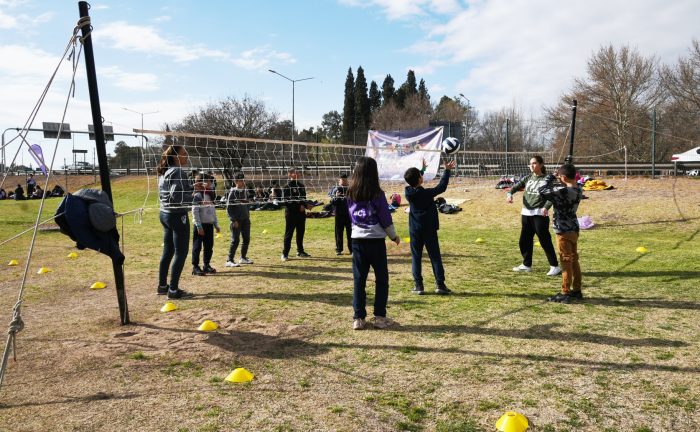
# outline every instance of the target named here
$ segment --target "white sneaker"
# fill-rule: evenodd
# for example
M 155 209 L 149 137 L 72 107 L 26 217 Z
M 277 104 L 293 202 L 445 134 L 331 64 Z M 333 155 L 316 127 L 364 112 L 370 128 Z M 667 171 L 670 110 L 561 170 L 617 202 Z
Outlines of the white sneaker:
M 252 260 L 245 258 L 240 258 L 239 260 L 239 264 L 243 265 L 244 264 L 253 264 L 253 260 Z
M 379 316 L 375 316 L 372 321 L 373 326 L 378 329 L 384 329 L 390 326 L 395 324 L 396 323 L 392 320 L 388 318 Z
M 546 275 L 549 276 L 555 276 L 561 274 L 562 271 L 560 267 L 558 266 L 550 266 L 550 269 Z
M 281 257 L 281 261 L 284 262 L 288 261 L 288 259 L 289 259 L 287 255 L 282 254 Z
M 530 272 L 532 271 L 531 267 L 526 266 L 522 264 L 518 266 L 517 266 L 512 269 L 515 272 Z
M 225 267 L 240 267 L 240 264 L 237 263 L 233 261 L 227 261 L 225 265 Z
M 365 329 L 366 323 L 364 319 L 358 318 L 359 319 L 354 319 L 353 324 L 353 330 L 361 330 Z

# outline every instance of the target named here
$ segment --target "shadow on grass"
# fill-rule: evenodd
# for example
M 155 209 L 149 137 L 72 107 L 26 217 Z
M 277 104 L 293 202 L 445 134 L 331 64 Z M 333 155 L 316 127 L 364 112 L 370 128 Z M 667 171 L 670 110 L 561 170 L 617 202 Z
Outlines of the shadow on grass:
M 673 219 L 654 221 L 636 222 L 624 223 L 606 223 L 600 224 L 596 226 L 596 230 L 601 229 L 616 227 L 636 226 L 641 225 L 654 225 L 658 224 L 679 223 L 685 223 L 689 221 L 700 219 L 698 216 L 694 218 L 683 218 Z
M 550 355 L 528 354 L 508 354 L 453 348 L 422 347 L 413 345 L 361 344 L 327 343 L 323 345 L 329 348 L 371 350 L 388 350 L 400 352 L 404 352 L 408 349 L 415 352 L 421 352 L 455 354 L 498 359 L 517 359 L 536 362 L 548 362 L 554 367 L 561 367 L 565 365 L 590 367 L 599 370 L 606 370 L 610 369 L 634 371 L 639 370 L 647 370 L 686 373 L 700 373 L 700 367 L 689 367 L 643 363 L 639 362 L 629 363 L 624 363 L 573 358 L 569 356 L 562 357 Z
M 537 325 L 524 329 L 505 329 L 487 328 L 478 326 L 446 325 L 407 325 L 389 329 L 401 332 L 432 333 L 445 333 L 466 334 L 497 337 L 503 337 L 530 340 L 534 339 L 563 342 L 580 342 L 625 347 L 683 347 L 688 345 L 686 342 L 656 338 L 650 338 L 630 339 L 584 332 L 562 332 L 554 331 L 553 328 L 561 324 L 548 324 L 546 325 Z
M 200 295 L 196 295 L 195 299 L 240 299 L 253 300 L 257 299 L 266 300 L 304 302 L 314 302 L 323 303 L 335 306 L 352 308 L 352 288 L 350 285 L 347 293 L 306 292 L 298 293 L 264 292 L 238 293 L 209 293 Z M 391 300 L 390 304 L 400 305 L 405 304 L 423 304 L 423 302 L 417 300 Z
M 669 309 L 692 310 L 700 310 L 700 303 L 685 301 L 679 301 L 650 298 L 641 299 L 621 297 L 612 298 L 596 297 L 591 297 L 587 296 L 587 292 L 584 288 L 584 300 L 573 304 L 588 304 L 601 306 L 618 307 L 640 307 Z M 486 293 L 464 292 L 454 292 L 450 297 L 463 297 L 467 298 L 474 297 L 490 297 L 497 298 L 502 297 L 506 299 L 511 298 L 518 298 L 536 300 L 542 300 L 541 304 L 550 304 L 546 301 L 547 295 L 532 293 L 523 293 L 501 292 Z
M 635 271 L 623 271 L 583 272 L 584 276 L 605 278 L 624 277 L 642 278 L 657 277 L 663 277 L 667 281 L 682 279 L 700 279 L 700 271 L 676 270 L 670 270 L 666 271 L 662 270 L 656 271 L 647 271 L 637 270 Z
M 12 403 L 0 403 L 0 410 L 7 408 L 38 406 L 76 403 L 83 404 L 97 401 L 122 400 L 136 399 L 144 395 L 143 394 L 131 393 L 120 395 L 102 392 L 99 392 L 91 395 L 79 396 L 65 396 L 61 399 L 38 402 Z
M 319 270 L 309 270 L 305 267 L 299 267 L 300 272 L 291 272 L 286 270 L 274 271 L 263 271 L 250 269 L 250 271 L 242 270 L 236 270 L 221 272 L 205 276 L 206 278 L 217 277 L 233 277 L 244 276 L 282 280 L 304 280 L 343 281 L 352 280 L 352 275 L 351 270 L 347 269 L 342 271 L 346 276 L 335 275 L 323 273 Z

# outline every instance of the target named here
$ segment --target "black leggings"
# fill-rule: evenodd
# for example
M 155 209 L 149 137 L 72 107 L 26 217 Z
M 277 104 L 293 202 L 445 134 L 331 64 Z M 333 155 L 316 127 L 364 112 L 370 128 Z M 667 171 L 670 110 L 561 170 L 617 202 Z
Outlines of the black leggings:
M 552 243 L 552 238 L 549 230 L 550 218 L 546 216 L 529 216 L 521 215 L 521 223 L 522 225 L 519 243 L 520 251 L 523 257 L 523 266 L 532 267 L 533 245 L 534 234 L 536 234 L 545 253 L 550 266 L 558 266 L 557 255 Z
M 209 266 L 213 254 L 214 234 L 214 225 L 210 223 L 203 223 L 202 226 L 204 234 L 200 236 L 195 225 L 193 232 L 192 261 L 192 266 L 199 266 L 201 248 L 204 247 L 203 262 L 204 266 Z
M 189 230 L 190 226 L 188 217 L 188 213 L 182 213 L 176 214 L 172 213 L 160 212 L 160 221 L 163 227 L 163 251 L 159 267 L 159 286 L 165 286 L 167 283 L 168 271 L 170 268 L 170 289 L 174 291 L 179 288 L 179 280 L 188 254 L 189 240 Z

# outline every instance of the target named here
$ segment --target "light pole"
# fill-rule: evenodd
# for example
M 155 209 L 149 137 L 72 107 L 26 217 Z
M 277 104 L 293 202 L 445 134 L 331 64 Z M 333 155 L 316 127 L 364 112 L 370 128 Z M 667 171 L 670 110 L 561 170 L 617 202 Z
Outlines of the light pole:
M 139 114 L 141 117 L 141 130 L 143 131 L 144 127 L 144 116 L 147 115 L 152 114 L 159 113 L 159 111 L 145 112 L 146 113 L 137 111 L 124 107 L 122 107 L 122 109 L 133 113 Z M 142 160 L 144 156 L 144 138 L 143 133 L 142 131 L 141 133 L 141 140 Z M 137 166 L 137 171 L 140 171 L 140 166 L 141 165 Z
M 465 116 L 465 130 L 463 140 L 466 148 L 467 142 L 468 144 L 469 121 L 470 108 L 471 108 L 469 99 L 463 95 L 461 92 L 458 96 L 467 101 Z
M 294 118 L 295 110 L 295 83 L 298 82 L 313 79 L 315 77 L 310 77 L 299 79 L 292 79 L 274 70 L 269 69 L 269 73 L 270 72 L 279 76 L 291 82 L 292 84 L 292 142 L 294 142 L 295 136 L 295 116 Z M 291 154 L 292 162 L 293 164 L 294 156 L 294 144 L 292 144 L 291 150 Z

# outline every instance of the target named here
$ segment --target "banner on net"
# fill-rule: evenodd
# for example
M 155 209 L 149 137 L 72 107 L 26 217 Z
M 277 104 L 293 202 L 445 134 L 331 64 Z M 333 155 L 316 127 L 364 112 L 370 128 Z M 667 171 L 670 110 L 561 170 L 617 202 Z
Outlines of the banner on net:
M 403 176 L 406 170 L 411 167 L 421 168 L 423 159 L 428 164 L 424 176 L 424 181 L 430 181 L 435 177 L 440 163 L 440 152 L 443 133 L 443 126 L 420 129 L 397 131 L 383 131 L 369 130 L 368 135 L 367 146 L 365 155 L 373 158 L 377 161 L 380 180 L 403 181 Z

